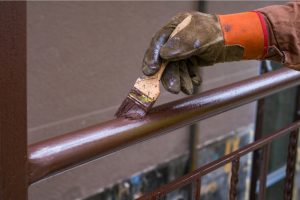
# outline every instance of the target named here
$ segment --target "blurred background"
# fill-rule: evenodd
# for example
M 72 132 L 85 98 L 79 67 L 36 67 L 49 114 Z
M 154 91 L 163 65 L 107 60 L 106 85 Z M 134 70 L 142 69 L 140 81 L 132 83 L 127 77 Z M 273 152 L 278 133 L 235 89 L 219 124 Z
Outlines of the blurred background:
M 29 144 L 111 119 L 132 86 L 137 77 L 141 75 L 141 65 L 144 53 L 149 44 L 151 38 L 157 30 L 170 20 L 176 13 L 194 10 L 211 13 L 221 14 L 246 11 L 273 4 L 281 4 L 285 2 L 257 1 L 156 1 L 152 2 L 140 1 L 103 2 L 99 1 L 61 2 L 28 2 L 28 42 L 28 110 Z M 200 122 L 190 127 L 186 127 L 156 138 L 134 145 L 123 150 L 72 169 L 41 181 L 30 186 L 29 200 L 67 200 L 80 199 L 93 200 L 132 199 L 221 156 L 228 153 L 253 140 L 257 113 L 257 103 L 252 103 Z M 281 67 L 273 63 L 262 63 L 258 61 L 244 61 L 216 65 L 212 67 L 200 69 L 203 79 L 203 83 L 198 92 L 207 90 L 258 75 L 263 72 Z M 291 89 L 264 99 L 265 111 L 268 117 L 261 117 L 264 122 L 262 135 L 273 131 L 292 121 L 295 100 L 295 89 Z M 285 168 L 286 152 L 277 150 L 287 148 L 287 139 L 272 144 L 268 181 L 267 199 L 282 199 L 283 183 Z M 226 166 L 205 177 L 202 182 L 202 199 L 227 199 L 227 186 L 230 167 Z M 251 155 L 241 159 L 241 177 L 239 183 L 238 199 L 247 199 L 249 190 L 249 176 L 251 169 Z M 167 199 L 189 199 L 188 189 L 183 188 L 168 195 Z M 184 97 L 183 94 L 173 95 L 163 91 L 157 105 Z

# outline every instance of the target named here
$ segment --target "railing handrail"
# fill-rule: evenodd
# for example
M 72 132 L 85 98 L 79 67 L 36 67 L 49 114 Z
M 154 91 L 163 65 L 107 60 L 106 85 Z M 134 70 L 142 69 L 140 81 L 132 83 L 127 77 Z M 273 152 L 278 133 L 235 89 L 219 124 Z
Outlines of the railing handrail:
M 142 120 L 115 119 L 90 127 L 30 145 L 28 150 L 29 154 L 29 183 L 33 183 L 45 177 L 62 170 L 82 163 L 110 153 L 146 139 L 165 133 L 206 118 L 251 102 L 284 89 L 300 84 L 300 72 L 287 68 L 283 68 L 257 77 L 247 79 L 242 81 L 218 88 L 172 102 L 156 107 Z

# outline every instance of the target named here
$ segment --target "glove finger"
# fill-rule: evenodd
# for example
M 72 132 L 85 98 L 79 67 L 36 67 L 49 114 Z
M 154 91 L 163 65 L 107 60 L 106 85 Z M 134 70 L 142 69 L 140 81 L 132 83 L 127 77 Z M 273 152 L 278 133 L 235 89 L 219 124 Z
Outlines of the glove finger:
M 172 61 L 176 61 L 185 59 L 195 54 L 201 46 L 200 41 L 197 36 L 194 30 L 195 24 L 192 17 L 191 19 L 190 17 L 190 22 L 186 22 L 189 23 L 179 32 L 173 37 L 169 38 L 165 44 L 161 47 L 160 56 L 164 59 Z
M 200 75 L 198 66 L 199 66 L 196 58 L 194 57 L 192 57 L 192 58 L 188 60 L 188 63 L 187 61 L 189 75 L 191 79 L 194 86 L 200 86 L 202 82 L 202 79 Z
M 156 73 L 160 68 L 161 63 L 160 52 L 161 47 L 165 44 L 169 37 L 176 27 L 187 15 L 187 14 L 183 13 L 185 14 L 180 14 L 176 16 L 166 25 L 155 34 L 151 41 L 149 48 L 147 49 L 143 59 L 142 70 L 145 75 L 152 75 Z
M 194 94 L 193 93 L 194 89 L 193 85 L 192 80 L 189 75 L 188 69 L 187 65 L 185 61 L 180 61 L 180 68 L 179 66 L 180 72 L 180 81 L 181 91 L 188 95 Z
M 180 92 L 180 77 L 179 66 L 177 62 L 170 62 L 166 67 L 163 73 L 161 80 L 162 84 L 166 90 L 172 93 L 177 94 Z
M 167 27 L 162 29 L 158 32 L 155 35 L 152 39 L 150 45 L 151 46 L 147 49 L 143 59 L 142 70 L 145 75 L 152 75 L 156 73 L 160 68 L 161 63 L 161 59 L 159 53 L 161 47 L 167 40 L 170 34 L 172 33 L 173 29 L 174 28 Z

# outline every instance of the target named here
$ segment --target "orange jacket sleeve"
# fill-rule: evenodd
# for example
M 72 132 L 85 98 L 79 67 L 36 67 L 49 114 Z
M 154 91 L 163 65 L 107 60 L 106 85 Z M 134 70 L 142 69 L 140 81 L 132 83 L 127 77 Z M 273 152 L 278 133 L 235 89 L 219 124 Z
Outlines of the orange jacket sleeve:
M 269 43 L 268 54 L 266 58 L 272 60 L 281 61 L 285 66 L 299 70 L 300 70 L 300 1 L 295 1 L 282 5 L 275 5 L 262 8 L 257 10 L 262 13 L 263 13 L 269 26 Z

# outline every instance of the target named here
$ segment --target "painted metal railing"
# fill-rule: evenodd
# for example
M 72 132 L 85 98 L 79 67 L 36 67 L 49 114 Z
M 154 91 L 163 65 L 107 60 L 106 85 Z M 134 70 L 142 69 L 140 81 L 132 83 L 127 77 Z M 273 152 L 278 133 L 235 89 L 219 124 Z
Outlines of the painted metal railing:
M 284 198 L 282 199 L 289 200 L 292 198 L 292 187 L 295 169 L 295 165 L 297 152 L 298 130 L 297 130 L 300 126 L 300 120 L 299 120 L 280 130 L 243 147 L 214 161 L 203 166 L 198 169 L 179 178 L 159 188 L 154 191 L 137 199 L 139 200 L 156 199 L 160 199 L 176 189 L 183 187 L 189 184 L 193 184 L 194 188 L 194 197 L 190 199 L 200 200 L 201 186 L 201 177 L 229 163 L 231 163 L 231 175 L 229 195 L 229 200 L 235 200 L 237 197 L 237 191 L 238 175 L 240 159 L 243 156 L 256 150 L 261 149 L 263 157 L 262 162 L 262 172 L 260 176 L 260 180 L 258 196 L 259 200 L 265 200 L 266 183 L 268 162 L 267 156 L 270 146 L 273 141 L 282 137 L 285 135 L 290 134 L 289 147 L 286 174 L 287 179 L 285 183 Z
M 251 102 L 284 89 L 300 84 L 300 73 L 291 69 L 284 68 L 262 75 L 198 94 L 194 96 L 185 98 L 156 107 L 143 120 L 115 119 L 87 128 L 70 133 L 47 140 L 29 146 L 29 182 L 32 183 L 54 174 L 57 172 L 108 154 L 138 142 L 151 138 L 204 119 Z M 230 199 L 236 199 L 237 192 L 236 187 L 238 180 L 239 161 L 241 156 L 262 148 L 263 163 L 262 161 L 263 169 L 259 178 L 260 184 L 259 195 L 259 199 L 264 199 L 266 189 L 265 184 L 268 165 L 268 156 L 271 142 L 280 137 L 293 131 L 291 135 L 287 166 L 287 177 L 285 193 L 286 199 L 290 199 L 292 192 L 293 175 L 295 170 L 296 149 L 298 133 L 296 130 L 300 125 L 300 120 L 289 126 L 271 135 L 254 142 L 236 151 L 202 167 L 170 183 L 147 195 L 139 199 L 157 199 L 165 195 L 173 190 L 191 183 L 195 185 L 195 199 L 200 199 L 200 193 L 201 177 L 206 174 L 228 163 L 232 162 L 232 168 L 231 185 L 229 193 Z
M 142 120 L 115 119 L 90 127 L 63 135 L 47 140 L 29 146 L 29 182 L 32 183 L 62 170 L 91 160 L 108 154 L 130 145 L 193 123 L 248 103 L 284 89 L 300 84 L 300 73 L 294 70 L 284 68 L 279 70 L 232 84 L 208 91 L 199 94 L 162 105 L 155 108 Z
M 28 199 L 28 187 L 33 183 L 59 172 L 126 147 L 133 144 L 168 132 L 240 106 L 257 100 L 284 89 L 292 87 L 300 84 L 300 72 L 285 68 L 256 77 L 215 89 L 196 95 L 156 107 L 143 120 L 133 121 L 125 119 L 115 119 L 90 127 L 27 146 L 26 74 L 26 49 L 27 34 L 26 17 L 26 2 L 0 2 L 0 9 L 0 93 L 0 199 L 8 200 L 12 199 L 24 200 Z M 263 138 L 201 168 L 141 198 L 157 199 L 176 188 L 191 182 L 196 185 L 195 198 L 199 200 L 201 189 L 201 176 L 227 163 L 232 162 L 232 171 L 230 195 L 230 199 L 236 199 L 236 185 L 238 181 L 239 157 L 258 148 L 262 148 L 264 164 L 266 167 L 267 156 L 270 142 L 291 131 L 287 165 L 285 199 L 290 200 L 292 196 L 293 180 L 295 169 L 296 150 L 297 144 L 299 120 L 289 126 L 267 137 Z M 260 199 L 264 198 L 266 178 L 264 174 L 260 179 Z

